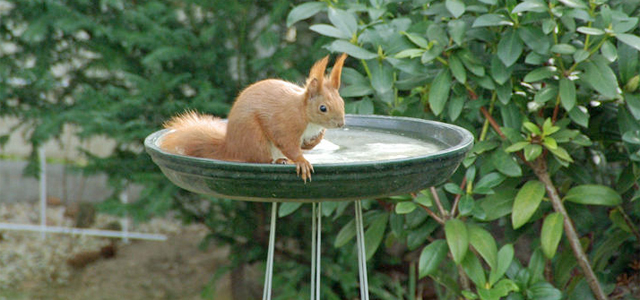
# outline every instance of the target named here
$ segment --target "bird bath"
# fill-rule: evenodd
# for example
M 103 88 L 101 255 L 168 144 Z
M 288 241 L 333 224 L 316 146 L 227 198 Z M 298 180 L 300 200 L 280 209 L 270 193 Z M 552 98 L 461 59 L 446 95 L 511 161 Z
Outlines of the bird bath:
M 275 241 L 275 222 L 278 202 L 296 202 L 313 203 L 312 238 L 312 264 L 311 299 L 319 299 L 320 261 L 321 203 L 327 201 L 355 201 L 361 299 L 368 299 L 361 204 L 359 200 L 385 197 L 413 192 L 444 183 L 453 173 L 473 145 L 473 137 L 469 131 L 454 125 L 411 118 L 374 116 L 347 115 L 345 128 L 327 130 L 323 141 L 315 148 L 304 153 L 305 157 L 313 164 L 314 170 L 311 181 L 305 183 L 296 174 L 294 165 L 259 164 L 229 162 L 171 154 L 159 148 L 157 143 L 168 130 L 157 131 L 146 138 L 145 147 L 153 160 L 173 183 L 192 192 L 237 200 L 250 201 L 273 202 L 268 255 L 263 299 L 270 299 L 271 279 L 273 264 L 273 245 Z

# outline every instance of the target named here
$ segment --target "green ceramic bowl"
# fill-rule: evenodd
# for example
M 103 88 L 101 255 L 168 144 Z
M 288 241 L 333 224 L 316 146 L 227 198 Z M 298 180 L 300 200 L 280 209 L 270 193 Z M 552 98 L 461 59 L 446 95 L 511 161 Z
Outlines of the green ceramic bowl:
M 311 182 L 303 182 L 296 174 L 294 165 L 238 163 L 176 155 L 164 151 L 157 146 L 157 142 L 168 130 L 160 130 L 147 137 L 145 141 L 146 150 L 165 175 L 175 184 L 192 192 L 237 200 L 279 202 L 300 202 L 339 201 L 376 198 L 409 193 L 442 184 L 452 175 L 473 145 L 473 137 L 470 132 L 458 126 L 437 122 L 411 118 L 376 116 L 346 115 L 346 128 L 380 131 L 426 141 L 440 145 L 440 150 L 432 153 L 397 159 L 388 159 L 364 162 L 314 164 L 314 171 Z

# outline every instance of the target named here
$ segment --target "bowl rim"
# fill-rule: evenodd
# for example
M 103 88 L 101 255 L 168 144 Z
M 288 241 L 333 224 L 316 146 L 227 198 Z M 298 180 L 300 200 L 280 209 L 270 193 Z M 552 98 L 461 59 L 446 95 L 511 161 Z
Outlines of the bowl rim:
M 467 152 L 473 146 L 474 138 L 471 132 L 466 129 L 456 125 L 442 122 L 409 117 L 346 114 L 346 128 L 353 127 L 368 127 L 349 124 L 349 119 L 360 119 L 364 120 L 368 119 L 377 120 L 404 121 L 426 124 L 433 126 L 446 128 L 455 132 L 460 136 L 460 142 L 452 146 L 432 153 L 404 158 L 389 159 L 372 161 L 350 162 L 328 163 L 319 163 L 313 164 L 315 171 L 324 170 L 346 168 L 361 168 L 373 166 L 395 165 L 415 161 L 440 159 L 438 158 L 449 156 L 457 152 Z M 216 166 L 239 171 L 249 171 L 260 169 L 264 172 L 267 168 L 273 171 L 290 171 L 295 165 L 236 162 L 182 155 L 169 152 L 162 149 L 157 145 L 157 141 L 170 130 L 166 129 L 160 129 L 147 136 L 144 141 L 144 146 L 147 152 L 153 157 L 152 152 L 159 154 L 165 158 L 170 158 L 175 161 L 200 165 Z M 382 132 L 386 129 L 380 129 Z

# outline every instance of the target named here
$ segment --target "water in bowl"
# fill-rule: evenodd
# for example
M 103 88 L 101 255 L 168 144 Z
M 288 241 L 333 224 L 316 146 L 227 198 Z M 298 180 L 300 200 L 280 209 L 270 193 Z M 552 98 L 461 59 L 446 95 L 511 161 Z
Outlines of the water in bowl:
M 444 146 L 437 143 L 409 137 L 395 133 L 391 133 L 366 129 L 353 128 L 327 130 L 324 139 L 315 148 L 304 153 L 305 158 L 313 164 L 342 163 L 365 162 L 400 159 L 426 155 L 442 150 Z

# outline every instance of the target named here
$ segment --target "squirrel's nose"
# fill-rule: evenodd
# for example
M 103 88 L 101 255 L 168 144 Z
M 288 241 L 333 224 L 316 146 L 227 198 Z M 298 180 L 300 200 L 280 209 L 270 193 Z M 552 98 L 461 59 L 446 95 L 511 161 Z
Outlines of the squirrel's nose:
M 339 128 L 340 128 L 344 127 L 345 123 L 344 120 L 341 120 L 337 122 L 336 126 Z

